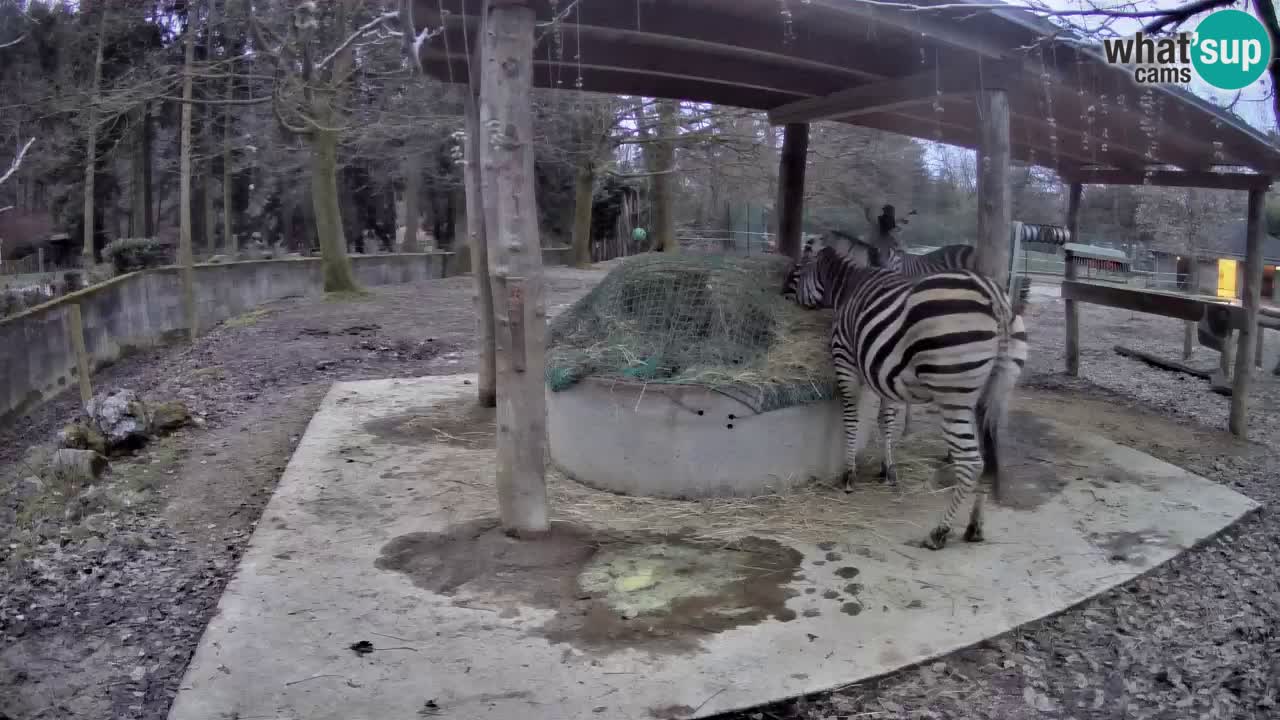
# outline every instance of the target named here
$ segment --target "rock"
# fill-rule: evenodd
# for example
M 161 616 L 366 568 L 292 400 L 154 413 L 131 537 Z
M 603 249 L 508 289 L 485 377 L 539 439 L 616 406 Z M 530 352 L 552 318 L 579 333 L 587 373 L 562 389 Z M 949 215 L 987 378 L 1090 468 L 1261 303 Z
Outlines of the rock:
M 218 254 L 210 257 L 206 262 L 212 264 L 228 262 L 229 260 L 228 256 L 222 254 Z
M 94 396 L 86 406 L 86 411 L 94 428 L 104 436 L 108 451 L 136 449 L 146 442 L 151 424 L 147 407 L 133 390 L 116 390 Z
M 183 402 L 174 400 L 156 405 L 151 411 L 151 433 L 158 434 L 171 432 L 190 423 L 192 418 L 191 412 Z
M 106 470 L 108 463 L 107 459 L 96 451 L 90 450 L 64 448 L 56 451 L 50 460 L 49 471 L 60 478 L 81 485 L 90 484 L 98 478 Z
M 76 421 L 65 426 L 59 433 L 58 438 L 60 446 L 64 448 L 83 450 L 91 450 L 102 454 L 106 454 L 106 438 L 94 428 L 84 422 Z

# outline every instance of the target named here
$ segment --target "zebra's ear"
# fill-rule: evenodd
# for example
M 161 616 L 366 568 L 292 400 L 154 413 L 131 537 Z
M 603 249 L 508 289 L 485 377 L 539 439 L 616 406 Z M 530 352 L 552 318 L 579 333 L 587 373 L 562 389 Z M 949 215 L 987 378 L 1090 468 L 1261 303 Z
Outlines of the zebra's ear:
M 814 238 L 810 237 L 805 242 L 802 251 L 800 262 L 805 263 L 809 262 L 812 258 L 813 250 Z

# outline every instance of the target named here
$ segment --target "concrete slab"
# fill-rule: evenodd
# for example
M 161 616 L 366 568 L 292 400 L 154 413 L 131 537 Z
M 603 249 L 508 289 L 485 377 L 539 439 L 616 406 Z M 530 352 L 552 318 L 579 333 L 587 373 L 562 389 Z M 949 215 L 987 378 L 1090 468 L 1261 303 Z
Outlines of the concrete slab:
M 1233 491 L 1097 436 L 1026 415 L 1013 418 L 1017 426 L 1034 426 L 1039 448 L 1015 443 L 1013 464 L 1040 470 L 1023 473 L 1011 506 L 989 508 L 986 544 L 955 543 L 939 553 L 912 547 L 947 493 L 893 493 L 867 487 L 853 494 L 861 516 L 884 520 L 872 529 L 859 522 L 821 543 L 744 530 L 740 541 L 705 545 L 674 533 L 616 535 L 613 528 L 561 525 L 544 542 L 523 545 L 492 530 L 492 438 L 464 417 L 431 414 L 448 402 L 462 408 L 474 388 L 455 376 L 336 384 L 312 419 L 200 644 L 169 716 L 172 720 L 268 718 L 306 720 L 419 720 L 423 717 L 541 720 L 700 717 L 838 686 L 932 658 L 1060 610 L 1161 564 L 1257 506 Z M 815 502 L 845 498 L 835 490 L 815 493 Z M 711 512 L 726 507 L 690 501 L 688 507 Z

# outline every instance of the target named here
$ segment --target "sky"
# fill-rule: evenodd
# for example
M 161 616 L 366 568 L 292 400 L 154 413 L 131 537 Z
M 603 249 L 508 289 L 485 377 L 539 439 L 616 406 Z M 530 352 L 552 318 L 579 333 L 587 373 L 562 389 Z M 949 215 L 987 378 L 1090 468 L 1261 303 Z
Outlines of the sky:
M 1276 123 L 1270 101 L 1267 97 L 1270 90 L 1270 81 L 1265 77 L 1244 89 L 1234 112 L 1257 129 L 1267 130 L 1275 129 Z M 1041 6 L 1056 10 L 1080 10 L 1092 7 L 1145 10 L 1174 8 L 1184 4 L 1183 0 L 1140 0 L 1130 3 L 1123 3 L 1118 0 L 1097 0 L 1091 3 L 1081 0 L 1036 0 Z M 1225 106 L 1234 98 L 1234 92 L 1219 90 L 1203 82 L 1193 72 L 1193 82 L 1186 88 L 1201 97 Z M 1114 21 L 1111 27 L 1117 34 L 1130 35 L 1139 30 L 1146 20 L 1121 18 Z M 1097 27 L 1098 21 L 1082 17 L 1073 17 L 1068 19 L 1075 26 Z M 1199 16 L 1184 24 L 1180 29 L 1191 31 L 1208 13 Z M 1031 9 L 1027 0 L 1007 0 L 1011 5 Z M 1237 3 L 1236 9 L 1244 9 L 1257 16 L 1251 2 L 1247 8 L 1243 3 Z
M 1187 0 L 1136 0 L 1130 3 L 1118 0 L 1006 0 L 1000 0 L 1011 6 L 1042 14 L 1039 10 L 1084 10 L 1094 8 L 1145 11 L 1179 7 Z M 1270 81 L 1264 77 L 1243 90 L 1233 112 L 1254 127 L 1263 130 L 1276 129 L 1276 120 L 1269 95 Z M 1217 89 L 1202 81 L 1193 72 L 1193 82 L 1184 87 L 1199 96 L 1224 107 L 1234 99 L 1235 93 Z M 972 157 L 973 151 L 926 142 L 926 162 L 936 170 L 949 161 L 946 156 L 958 154 Z M 1117 18 L 1111 19 L 1109 27 L 1112 33 L 1123 36 L 1133 35 L 1149 20 L 1139 19 Z M 1064 20 L 1074 28 L 1086 31 L 1096 29 L 1101 21 L 1084 16 L 1073 16 L 1063 19 L 1053 19 L 1059 23 Z M 1207 12 L 1182 25 L 1180 29 L 1192 32 Z M 1238 9 L 1245 9 L 1257 16 L 1252 7 L 1244 8 L 1242 4 L 1237 4 Z M 1094 32 L 1085 32 L 1087 36 L 1094 37 Z

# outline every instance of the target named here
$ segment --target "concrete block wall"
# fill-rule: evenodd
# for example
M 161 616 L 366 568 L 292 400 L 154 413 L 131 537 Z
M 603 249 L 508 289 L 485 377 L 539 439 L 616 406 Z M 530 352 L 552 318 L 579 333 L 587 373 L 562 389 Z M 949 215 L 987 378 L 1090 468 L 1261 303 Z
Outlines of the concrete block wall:
M 92 369 L 117 360 L 131 349 L 158 345 L 185 334 L 187 328 L 182 306 L 179 269 L 173 266 L 130 273 L 65 296 L 0 321 L 0 423 L 77 384 L 76 361 L 70 338 L 70 306 L 80 304 L 85 341 Z M 289 258 L 284 259 L 196 265 L 195 271 L 198 326 L 205 329 L 271 301 L 296 296 L 319 295 L 322 291 L 321 261 L 317 258 Z M 452 252 L 351 256 L 353 268 L 361 285 L 372 286 L 422 282 L 451 275 Z

